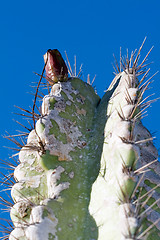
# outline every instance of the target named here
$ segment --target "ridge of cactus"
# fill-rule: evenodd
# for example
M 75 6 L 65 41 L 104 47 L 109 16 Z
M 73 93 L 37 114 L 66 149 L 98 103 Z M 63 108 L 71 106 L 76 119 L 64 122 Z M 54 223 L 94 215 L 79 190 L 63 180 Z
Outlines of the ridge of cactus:
M 116 62 L 115 71 L 115 77 L 101 99 L 95 92 L 93 87 L 89 84 L 90 80 L 88 76 L 88 84 L 80 79 L 81 67 L 78 74 L 73 73 L 69 62 L 68 69 L 61 55 L 57 49 L 47 51 L 44 57 L 45 65 L 39 80 L 32 110 L 26 112 L 32 116 L 33 126 L 29 131 L 26 143 L 22 146 L 10 135 L 6 137 L 19 145 L 20 151 L 18 155 L 19 162 L 14 171 L 15 182 L 11 184 L 11 195 L 14 203 L 11 207 L 10 215 L 13 223 L 13 230 L 3 239 L 16 240 L 65 240 L 69 239 L 78 240 L 152 240 L 158 240 L 160 236 L 160 166 L 158 160 L 158 152 L 153 143 L 153 138 L 150 133 L 141 123 L 146 110 L 154 100 L 149 100 L 144 94 L 151 82 L 152 77 L 148 78 L 149 69 L 145 70 L 147 58 L 151 50 L 147 54 L 145 58 L 139 63 L 144 40 L 137 53 L 132 51 L 131 57 L 120 58 L 120 67 Z M 47 80 L 46 86 L 50 89 L 48 95 L 43 96 L 38 115 L 35 111 L 37 99 L 40 93 L 39 89 L 43 78 Z M 2 203 L 8 204 L 6 200 L 1 197 Z M 46 77 L 42 76 L 46 69 Z

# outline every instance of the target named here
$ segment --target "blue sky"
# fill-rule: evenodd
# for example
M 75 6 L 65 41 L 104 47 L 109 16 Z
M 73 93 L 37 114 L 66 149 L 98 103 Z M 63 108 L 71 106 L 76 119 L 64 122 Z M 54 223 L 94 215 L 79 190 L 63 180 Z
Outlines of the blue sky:
M 1 104 L 0 133 L 0 159 L 7 159 L 10 152 L 2 146 L 11 144 L 2 138 L 6 131 L 13 134 L 20 127 L 11 120 L 19 118 L 11 113 L 18 111 L 13 107 L 16 105 L 28 109 L 32 104 L 33 96 L 27 93 L 32 91 L 30 86 L 32 82 L 38 81 L 38 77 L 33 72 L 41 73 L 43 66 L 43 54 L 50 48 L 58 48 L 64 57 L 64 51 L 66 50 L 71 63 L 73 67 L 74 54 L 77 56 L 77 65 L 79 66 L 83 63 L 84 78 L 89 73 L 92 79 L 96 73 L 96 77 L 95 83 L 98 94 L 102 96 L 105 90 L 109 85 L 113 77 L 113 69 L 111 63 L 114 62 L 113 53 L 119 58 L 119 50 L 122 46 L 122 54 L 126 54 L 126 49 L 133 50 L 140 46 L 145 36 L 148 36 L 142 52 L 142 59 L 153 44 L 154 48 L 150 55 L 149 60 L 155 62 L 151 67 L 151 75 L 160 69 L 160 17 L 159 13 L 160 7 L 160 0 L 134 0 L 110 1 L 102 0 L 96 1 L 92 0 L 70 1 L 47 0 L 43 1 L 32 0 L 24 1 L 11 0 L 4 1 L 0 5 L 0 29 L 1 33 L 0 42 L 0 66 L 1 72 L 0 76 L 1 80 L 0 94 Z M 160 149 L 160 129 L 159 125 L 160 119 L 160 100 L 153 104 L 148 111 L 149 116 L 144 119 L 145 126 L 152 132 L 156 132 L 156 137 L 155 144 Z M 147 94 L 155 92 L 155 97 L 160 97 L 160 73 L 154 79 L 153 87 Z

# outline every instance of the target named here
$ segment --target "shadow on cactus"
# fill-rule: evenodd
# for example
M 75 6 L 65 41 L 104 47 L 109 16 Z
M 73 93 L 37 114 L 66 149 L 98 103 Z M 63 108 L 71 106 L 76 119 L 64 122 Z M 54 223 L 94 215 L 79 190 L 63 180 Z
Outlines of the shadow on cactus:
M 58 50 L 48 50 L 44 57 L 45 64 L 41 75 L 35 91 L 33 106 L 31 110 L 22 109 L 22 116 L 32 120 L 28 128 L 19 122 L 28 132 L 22 133 L 18 136 L 23 142 L 18 142 L 13 134 L 5 137 L 18 145 L 20 151 L 18 155 L 19 164 L 9 164 L 14 170 L 14 182 L 6 176 L 6 182 L 11 186 L 11 195 L 14 203 L 10 205 L 11 209 L 10 214 L 13 223 L 13 227 L 10 231 L 8 227 L 3 230 L 6 235 L 2 239 L 17 240 L 64 240 L 68 239 L 81 240 L 108 240 L 137 239 L 158 240 L 160 236 L 160 213 L 159 209 L 160 189 L 160 165 L 157 159 L 159 154 L 153 144 L 153 138 L 150 133 L 142 124 L 141 120 L 150 104 L 158 99 L 149 100 L 149 96 L 144 98 L 143 96 L 154 76 L 148 78 L 147 58 L 151 50 L 147 53 L 145 58 L 139 63 L 144 41 L 138 51 L 132 52 L 130 57 L 120 58 L 120 66 L 116 59 L 115 72 L 115 77 L 102 99 L 96 93 L 90 83 L 90 77 L 87 84 L 80 79 L 81 69 L 76 75 L 76 58 L 74 74 L 69 61 L 67 66 Z M 2 204 L 7 205 L 11 203 L 1 197 Z M 40 98 L 40 106 L 36 105 Z M 27 135 L 27 141 L 23 140 Z M 43 90 L 48 92 L 44 95 Z

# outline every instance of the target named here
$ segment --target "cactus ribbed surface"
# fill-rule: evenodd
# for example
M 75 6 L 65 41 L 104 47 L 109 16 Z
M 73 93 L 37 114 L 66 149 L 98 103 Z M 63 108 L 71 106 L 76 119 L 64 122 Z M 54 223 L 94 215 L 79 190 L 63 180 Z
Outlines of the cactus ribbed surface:
M 66 68 L 63 61 L 58 65 L 53 63 L 51 53 L 58 54 L 51 49 L 45 57 L 45 61 L 48 81 L 54 83 L 50 93 L 43 98 L 40 117 L 36 123 L 35 128 L 29 134 L 26 145 L 22 148 L 19 154 L 20 164 L 15 168 L 14 175 L 16 182 L 12 187 L 11 194 L 15 204 L 11 210 L 11 218 L 15 227 L 9 236 L 9 240 L 107 240 L 134 240 L 139 239 L 156 240 L 160 239 L 160 213 L 159 209 L 160 187 L 160 165 L 157 159 L 159 154 L 153 144 L 153 138 L 147 129 L 143 126 L 141 119 L 144 110 L 152 102 L 143 100 L 143 95 L 151 81 L 145 81 L 146 73 L 139 81 L 138 79 L 145 61 L 138 65 L 140 49 L 134 60 L 127 57 L 124 69 L 117 74 L 102 99 L 98 96 L 90 85 L 75 77 L 67 78 Z M 60 65 L 61 70 L 56 72 L 54 68 Z M 58 63 L 60 58 L 55 58 Z
M 152 203 L 156 205 L 156 202 L 159 198 L 159 194 L 158 189 L 150 195 L 144 196 L 144 193 L 152 189 L 152 186 L 157 186 L 160 181 L 159 175 L 160 171 L 160 164 L 154 162 L 158 155 L 157 151 L 152 142 L 152 137 L 148 130 L 144 127 L 139 119 L 141 112 L 141 108 L 143 91 L 140 91 L 134 69 L 126 69 L 125 71 L 119 74 L 119 83 L 110 100 L 109 101 L 106 111 L 108 119 L 107 120 L 104 129 L 104 138 L 103 149 L 101 157 L 101 164 L 98 176 L 92 187 L 90 207 L 89 205 L 90 212 L 96 221 L 97 226 L 99 226 L 99 240 L 108 239 L 112 240 L 131 239 L 159 239 L 160 235 L 159 236 L 160 223 L 158 223 L 159 208 L 155 208 L 148 215 L 146 220 L 145 216 L 145 211 Z M 147 223 L 149 225 L 157 221 L 155 235 L 147 238 L 142 230 Z M 109 90 L 111 90 L 114 85 L 110 86 Z M 141 191 L 138 186 L 142 187 Z M 151 171 L 144 173 L 144 172 L 149 170 Z
M 20 163 L 15 170 L 14 174 L 15 178 L 18 182 L 12 187 L 12 197 L 16 203 L 11 212 L 11 217 L 17 228 L 11 234 L 11 236 L 16 236 L 16 232 L 20 230 L 19 225 L 22 229 L 20 239 L 26 237 L 26 239 L 71 239 L 93 239 L 97 234 L 95 223 L 89 213 L 88 208 L 90 196 L 90 189 L 96 174 L 96 169 L 92 171 L 95 167 L 97 159 L 92 156 L 95 153 L 90 153 L 91 131 L 93 135 L 93 119 L 96 107 L 99 101 L 99 97 L 94 92 L 93 88 L 79 79 L 74 78 L 69 81 L 55 84 L 52 89 L 56 87 L 57 84 L 61 84 L 61 97 L 51 96 L 47 96 L 43 99 L 42 108 L 42 116 L 36 124 L 36 132 L 34 129 L 29 135 L 27 144 L 20 152 L 19 157 Z M 45 152 L 41 151 L 37 152 L 39 145 L 39 137 L 45 148 Z M 25 225 L 29 222 L 29 226 Z M 14 237 L 9 238 L 14 240 Z

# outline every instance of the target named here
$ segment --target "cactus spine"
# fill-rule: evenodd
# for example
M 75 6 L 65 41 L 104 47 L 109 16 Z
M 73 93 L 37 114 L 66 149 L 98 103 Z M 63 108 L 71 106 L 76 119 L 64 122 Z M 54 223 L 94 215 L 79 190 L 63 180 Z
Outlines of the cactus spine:
M 143 101 L 142 97 L 150 82 L 145 80 L 147 73 L 139 81 L 138 78 L 145 64 L 145 59 L 138 66 L 138 61 L 141 47 L 135 59 L 133 55 L 123 63 L 124 69 L 119 71 L 101 100 L 90 85 L 75 77 L 68 78 L 66 72 L 64 61 L 59 60 L 61 55 L 52 56 L 52 49 L 45 56 L 46 75 L 53 84 L 50 94 L 44 97 L 41 108 L 41 115 L 35 125 L 35 129 L 30 132 L 26 144 L 19 153 L 20 164 L 15 168 L 14 175 L 16 182 L 12 188 L 11 194 L 15 203 L 11 210 L 11 218 L 15 227 L 9 236 L 9 240 L 43 240 L 64 240 L 68 239 L 83 240 L 116 240 L 153 239 L 158 240 L 160 235 L 159 214 L 158 204 L 159 196 L 160 165 L 157 161 L 158 153 L 152 142 L 152 137 L 147 129 L 142 125 L 141 120 L 144 109 L 151 103 Z

